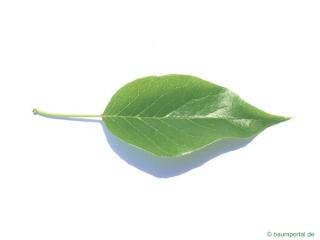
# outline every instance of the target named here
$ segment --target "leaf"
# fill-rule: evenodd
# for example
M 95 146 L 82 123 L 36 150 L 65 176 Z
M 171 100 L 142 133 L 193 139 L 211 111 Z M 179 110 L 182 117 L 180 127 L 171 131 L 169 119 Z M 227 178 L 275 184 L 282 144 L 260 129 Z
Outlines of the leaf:
M 114 95 L 104 111 L 102 118 L 108 129 L 115 135 L 124 141 L 159 156 L 174 157 L 187 154 L 225 138 L 247 138 L 255 135 L 270 126 L 289 119 L 284 117 L 268 114 L 247 103 L 234 93 L 227 89 L 196 77 L 184 75 L 166 75 L 164 76 L 150 76 L 136 80 L 124 86 Z

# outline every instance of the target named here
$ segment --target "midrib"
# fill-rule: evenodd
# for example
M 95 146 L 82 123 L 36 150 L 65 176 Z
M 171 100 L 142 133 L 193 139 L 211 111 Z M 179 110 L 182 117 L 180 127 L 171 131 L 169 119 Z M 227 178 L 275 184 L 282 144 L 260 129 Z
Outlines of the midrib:
M 262 120 L 264 119 L 245 118 L 241 118 L 222 116 L 199 116 L 168 116 L 158 117 L 152 116 L 148 117 L 134 116 L 113 115 L 102 115 L 103 120 L 104 119 L 111 118 L 118 118 L 133 119 L 137 119 L 141 120 L 146 119 L 160 119 L 162 120 L 167 119 L 174 120 L 181 119 L 190 120 L 199 119 L 197 120 L 204 119 L 215 119 L 234 120 Z

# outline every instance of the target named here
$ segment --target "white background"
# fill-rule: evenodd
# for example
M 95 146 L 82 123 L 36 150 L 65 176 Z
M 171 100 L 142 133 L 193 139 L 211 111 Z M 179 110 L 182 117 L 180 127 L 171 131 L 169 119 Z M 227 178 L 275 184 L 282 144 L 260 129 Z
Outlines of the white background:
M 117 1 L 8 1 L 0 1 L 0 197 L 0 239 L 61 239 L 157 239 L 269 239 L 266 232 L 315 232 L 315 239 L 320 239 L 320 202 L 319 189 L 320 175 L 319 132 L 320 28 L 320 1 L 271 0 L 267 1 L 176 1 L 121 0 Z M 54 112 L 81 113 L 101 113 L 112 95 L 123 85 L 134 79 L 150 75 L 160 75 L 170 73 L 192 74 L 229 88 L 257 107 L 272 113 L 294 117 L 289 121 L 272 127 L 264 131 L 246 146 L 234 151 L 228 151 L 184 173 L 157 173 L 159 165 L 150 170 L 134 162 L 142 159 L 125 160 L 134 157 L 148 158 L 109 136 L 98 122 L 65 121 L 34 116 L 30 111 L 35 107 Z

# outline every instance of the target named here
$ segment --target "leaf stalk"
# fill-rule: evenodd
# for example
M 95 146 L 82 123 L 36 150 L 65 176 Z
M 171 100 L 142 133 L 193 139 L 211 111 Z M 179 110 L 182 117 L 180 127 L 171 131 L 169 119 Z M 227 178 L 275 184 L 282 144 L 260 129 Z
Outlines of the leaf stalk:
M 45 117 L 60 118 L 100 118 L 103 116 L 100 114 L 70 114 L 54 113 L 46 112 L 36 108 L 35 108 L 31 111 L 36 115 L 40 115 Z

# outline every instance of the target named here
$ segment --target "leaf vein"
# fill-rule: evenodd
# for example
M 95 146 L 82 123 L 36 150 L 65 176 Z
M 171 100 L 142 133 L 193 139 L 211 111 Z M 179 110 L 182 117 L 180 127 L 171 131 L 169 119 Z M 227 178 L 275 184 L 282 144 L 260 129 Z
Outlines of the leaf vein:
M 148 126 L 156 131 L 170 142 L 179 147 L 181 146 L 179 145 L 173 141 L 160 131 L 158 129 L 147 123 L 141 119 L 139 119 L 141 122 Z
M 195 135 L 189 134 L 185 132 L 171 124 L 166 122 L 167 121 L 161 120 L 163 119 L 158 119 L 159 121 L 163 123 L 170 128 L 175 129 L 175 130 L 180 132 L 185 135 L 196 138 L 201 138 L 201 136 L 197 136 Z
M 169 115 L 176 111 L 183 107 L 184 107 L 188 104 L 192 103 L 193 102 L 199 101 L 207 97 L 212 96 L 213 96 L 223 93 L 224 91 L 223 92 L 219 92 L 214 94 L 209 94 L 205 96 L 203 96 L 199 98 L 193 98 L 189 100 L 183 104 L 179 106 L 175 109 L 171 110 L 165 117 L 171 116 Z
M 148 138 L 148 141 L 162 152 L 168 153 L 167 151 L 163 151 L 163 149 L 151 138 L 138 129 L 131 123 L 126 119 L 124 119 L 128 124 L 130 126 L 135 130 L 142 135 L 146 137 L 147 140 Z

